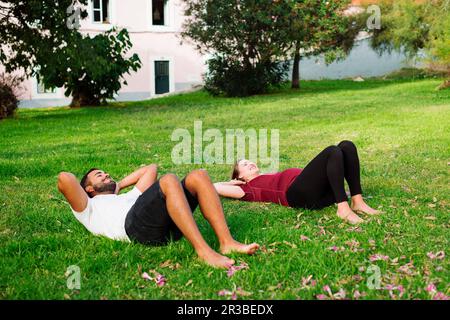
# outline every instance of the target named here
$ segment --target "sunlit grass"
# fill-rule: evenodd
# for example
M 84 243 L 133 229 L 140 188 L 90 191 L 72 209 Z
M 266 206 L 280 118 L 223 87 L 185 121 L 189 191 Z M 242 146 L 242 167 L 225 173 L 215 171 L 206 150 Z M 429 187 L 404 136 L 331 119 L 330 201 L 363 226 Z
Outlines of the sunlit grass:
M 450 91 L 433 91 L 441 80 L 399 81 L 372 81 L 361 83 L 346 81 L 303 82 L 301 92 L 282 89 L 271 94 L 243 99 L 213 98 L 202 92 L 180 95 L 142 102 L 118 103 L 108 107 L 71 110 L 67 108 L 20 110 L 15 118 L 0 122 L 0 299 L 219 299 L 218 292 L 223 289 L 232 290 L 235 286 L 251 293 L 248 299 L 314 299 L 324 293 L 323 286 L 329 285 L 334 294 L 342 288 L 350 299 L 357 290 L 365 295 L 361 299 L 391 299 L 389 290 L 372 290 L 367 287 L 368 267 L 373 264 L 381 268 L 381 288 L 391 285 L 404 287 L 403 299 L 429 299 L 433 296 L 424 289 L 433 282 L 439 292 L 449 295 L 448 258 L 431 260 L 427 252 L 448 251 L 449 229 Z M 211 269 L 197 260 L 189 243 L 184 240 L 159 248 L 117 242 L 92 236 L 76 220 L 56 188 L 56 176 L 61 171 L 71 171 L 80 177 L 91 166 L 105 168 L 115 177 L 120 178 L 142 164 L 158 163 L 161 174 L 173 172 L 182 177 L 191 169 L 205 167 L 215 181 L 228 179 L 231 169 L 229 165 L 174 165 L 170 152 L 176 143 L 169 139 L 174 129 L 185 128 L 193 132 L 194 120 L 203 120 L 203 129 L 280 129 L 280 169 L 297 166 L 302 167 L 325 147 L 345 139 L 353 141 L 357 145 L 361 162 L 363 192 L 370 206 L 384 210 L 385 214 L 356 229 L 338 219 L 333 206 L 319 211 L 295 210 L 274 205 L 222 200 L 232 234 L 240 241 L 257 241 L 266 248 L 253 257 L 233 256 L 236 260 L 248 263 L 250 268 L 228 278 L 225 271 Z M 81 268 L 81 290 L 74 291 L 67 289 L 65 271 L 72 264 Z M 167 285 L 160 287 L 141 279 L 140 272 L 155 269 L 167 277 Z M 217 250 L 218 244 L 213 232 L 197 210 L 195 216 L 206 239 Z M 317 284 L 312 287 L 304 287 L 301 280 L 311 275 Z M 390 260 L 372 262 L 368 259 L 375 254 L 388 255 Z M 181 268 L 160 268 L 161 263 L 169 259 Z M 414 265 L 409 273 L 399 268 L 410 262 Z M 332 252 L 331 246 L 344 247 L 344 251 Z M 300 234 L 311 239 L 301 242 Z

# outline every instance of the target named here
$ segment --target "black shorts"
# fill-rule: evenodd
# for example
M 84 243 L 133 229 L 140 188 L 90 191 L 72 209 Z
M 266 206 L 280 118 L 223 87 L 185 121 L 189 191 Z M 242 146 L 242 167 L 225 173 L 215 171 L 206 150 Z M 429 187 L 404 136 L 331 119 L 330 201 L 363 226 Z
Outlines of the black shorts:
M 182 233 L 171 219 L 167 210 L 165 197 L 161 190 L 159 180 L 141 194 L 128 213 L 125 222 L 125 230 L 131 241 L 135 241 L 147 245 L 165 245 L 171 240 L 176 241 L 182 238 Z M 192 212 L 194 212 L 198 205 L 198 201 L 187 189 L 185 185 L 185 178 L 181 183 L 186 197 Z

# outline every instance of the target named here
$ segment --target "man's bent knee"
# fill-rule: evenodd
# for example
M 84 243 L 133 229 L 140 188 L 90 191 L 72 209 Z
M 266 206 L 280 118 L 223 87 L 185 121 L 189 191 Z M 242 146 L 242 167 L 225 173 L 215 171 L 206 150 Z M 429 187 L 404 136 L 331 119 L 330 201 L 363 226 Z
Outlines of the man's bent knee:
M 195 181 L 196 180 L 203 179 L 201 180 L 208 179 L 209 179 L 209 176 L 206 170 L 204 169 L 196 169 L 198 170 L 194 170 L 188 174 L 186 178 L 186 182 L 193 180 Z
M 174 174 L 169 173 L 169 174 L 164 175 L 160 180 L 160 184 L 163 185 L 168 185 L 179 184 L 179 180 L 177 176 Z

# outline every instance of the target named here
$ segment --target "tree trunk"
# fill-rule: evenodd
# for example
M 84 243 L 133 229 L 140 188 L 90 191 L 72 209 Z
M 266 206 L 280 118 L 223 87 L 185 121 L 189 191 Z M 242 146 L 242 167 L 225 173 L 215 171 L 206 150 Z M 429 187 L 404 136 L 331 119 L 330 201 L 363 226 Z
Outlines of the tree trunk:
M 300 58 L 301 60 L 300 51 L 300 47 L 297 43 L 295 50 L 295 54 L 294 57 L 292 75 L 292 84 L 291 88 L 294 89 L 299 89 L 300 87 Z
M 97 106 L 101 105 L 101 101 L 97 98 L 90 94 L 86 92 L 80 91 L 75 91 L 74 93 L 73 91 L 73 96 L 72 101 L 70 105 L 71 108 L 78 108 L 86 106 Z
M 450 88 L 450 79 L 447 79 L 435 89 L 440 90 L 441 90 L 445 89 Z

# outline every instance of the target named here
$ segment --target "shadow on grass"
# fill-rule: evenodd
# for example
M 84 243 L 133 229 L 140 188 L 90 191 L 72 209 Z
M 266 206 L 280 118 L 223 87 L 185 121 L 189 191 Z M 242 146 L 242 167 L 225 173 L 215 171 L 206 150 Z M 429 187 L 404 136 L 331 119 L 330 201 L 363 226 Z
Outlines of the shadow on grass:
M 119 102 L 112 102 L 109 106 L 92 107 L 88 107 L 77 109 L 72 109 L 65 107 L 20 110 L 17 116 L 11 119 L 59 119 L 69 117 L 67 116 L 80 118 L 100 116 L 116 115 L 145 112 L 169 112 L 173 108 L 177 108 L 177 111 L 184 111 L 194 106 L 200 111 L 202 109 L 212 110 L 230 104 L 243 104 L 259 102 L 262 103 L 268 103 L 292 96 L 296 96 L 300 97 L 326 93 L 332 93 L 342 91 L 353 91 L 374 90 L 400 84 L 423 81 L 423 80 L 406 79 L 394 80 L 370 79 L 364 82 L 355 82 L 351 80 L 336 80 L 302 81 L 300 90 L 294 90 L 290 88 L 290 83 L 283 84 L 280 88 L 276 88 L 265 94 L 251 96 L 249 97 L 213 97 L 203 90 L 191 93 L 185 93 L 164 97 L 141 101 Z

